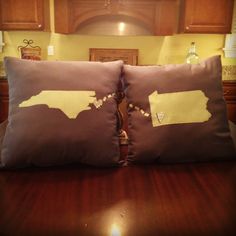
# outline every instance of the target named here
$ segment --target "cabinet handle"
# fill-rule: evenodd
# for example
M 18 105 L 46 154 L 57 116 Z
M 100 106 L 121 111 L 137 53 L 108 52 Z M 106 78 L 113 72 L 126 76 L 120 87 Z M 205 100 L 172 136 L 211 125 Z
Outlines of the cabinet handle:
M 40 24 L 39 23 L 38 28 L 41 28 L 43 26 Z
M 229 94 L 230 92 L 230 90 L 227 90 L 223 92 L 223 94 L 224 96 Z
M 187 25 L 185 29 L 188 30 L 189 30 L 189 27 Z

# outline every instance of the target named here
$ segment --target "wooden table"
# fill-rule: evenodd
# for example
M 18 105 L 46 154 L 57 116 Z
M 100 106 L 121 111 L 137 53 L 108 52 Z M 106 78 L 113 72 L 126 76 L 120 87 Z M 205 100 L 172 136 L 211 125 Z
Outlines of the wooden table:
M 91 235 L 98 236 L 121 236 L 195 236 L 227 236 L 236 235 L 236 162 L 217 162 L 215 163 L 141 166 L 132 166 L 116 169 L 100 169 L 77 166 L 73 166 L 37 169 L 30 169 L 6 171 L 0 171 L 0 236 L 6 236 L 46 236 L 50 235 L 83 236 Z M 112 229 L 116 231 L 112 233 Z

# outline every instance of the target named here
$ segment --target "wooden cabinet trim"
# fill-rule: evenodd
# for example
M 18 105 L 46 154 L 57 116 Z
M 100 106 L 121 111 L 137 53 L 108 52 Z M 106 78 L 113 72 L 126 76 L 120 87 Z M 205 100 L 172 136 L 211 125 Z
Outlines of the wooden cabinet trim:
M 102 61 L 100 62 L 119 60 L 123 60 L 126 64 L 133 65 L 138 65 L 138 49 L 120 49 L 94 48 L 90 48 L 89 51 L 89 55 L 90 61 Z
M 83 25 L 84 23 L 100 17 L 109 16 L 122 16 L 129 17 L 136 20 L 142 24 L 155 35 L 171 35 L 176 32 L 177 27 L 176 27 L 178 7 L 178 0 L 161 0 L 157 1 L 149 0 L 143 0 L 135 1 L 131 0 L 121 1 L 115 0 L 111 0 L 109 5 L 105 7 L 104 5 L 104 1 L 89 1 L 79 0 L 75 1 L 63 0 L 55 0 L 55 31 L 58 33 L 75 33 L 79 27 Z M 62 11 L 66 12 L 63 15 L 63 21 L 61 18 Z

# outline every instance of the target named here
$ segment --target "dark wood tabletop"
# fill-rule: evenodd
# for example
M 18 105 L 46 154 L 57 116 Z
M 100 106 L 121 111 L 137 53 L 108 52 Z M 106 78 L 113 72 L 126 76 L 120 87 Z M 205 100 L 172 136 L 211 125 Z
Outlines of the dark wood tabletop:
M 178 236 L 203 236 L 227 236 L 236 235 L 236 162 L 218 162 L 210 163 L 193 164 L 132 166 L 120 168 L 100 169 L 77 166 L 72 166 L 4 171 L 0 171 L 0 236 L 28 236 L 61 235 L 71 236 L 80 235 L 85 236 L 89 235 L 100 236 Z

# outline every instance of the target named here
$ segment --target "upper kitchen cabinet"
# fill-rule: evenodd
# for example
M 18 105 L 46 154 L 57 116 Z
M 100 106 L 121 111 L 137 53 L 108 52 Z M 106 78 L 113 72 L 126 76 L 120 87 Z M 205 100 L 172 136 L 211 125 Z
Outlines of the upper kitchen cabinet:
M 181 0 L 180 23 L 180 32 L 189 33 L 230 33 L 231 29 L 232 16 L 233 10 L 233 6 L 234 0 Z
M 171 35 L 176 32 L 177 26 L 177 21 L 179 2 L 178 0 L 54 0 L 55 8 L 55 31 L 58 33 L 62 33 L 66 34 L 79 32 L 81 28 L 85 27 L 89 24 L 103 20 L 103 22 L 108 22 L 116 19 L 121 22 L 130 22 L 143 27 L 153 35 Z
M 0 30 L 34 30 L 41 31 L 45 30 L 45 31 L 49 30 L 49 0 L 0 0 Z

